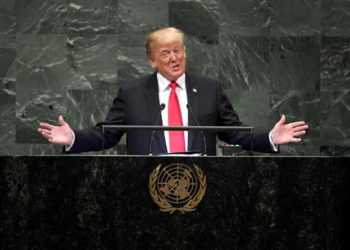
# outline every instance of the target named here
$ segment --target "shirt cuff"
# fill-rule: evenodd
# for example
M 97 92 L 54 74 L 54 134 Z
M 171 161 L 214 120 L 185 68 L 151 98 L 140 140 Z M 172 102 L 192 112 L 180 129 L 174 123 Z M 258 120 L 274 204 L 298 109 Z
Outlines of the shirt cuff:
M 270 144 L 272 148 L 272 149 L 274 152 L 278 152 L 278 145 L 275 145 L 272 141 L 271 134 L 271 130 L 269 133 L 269 138 Z
M 75 140 L 75 134 L 73 130 L 72 133 L 73 138 L 72 142 L 68 147 L 66 144 L 65 148 L 66 149 L 64 150 L 69 152 L 74 144 Z

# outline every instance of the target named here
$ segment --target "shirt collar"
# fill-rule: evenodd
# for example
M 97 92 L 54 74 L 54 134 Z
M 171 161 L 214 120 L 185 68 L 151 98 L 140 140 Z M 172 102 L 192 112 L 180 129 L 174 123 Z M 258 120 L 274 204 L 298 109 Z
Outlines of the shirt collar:
M 157 73 L 158 86 L 159 92 L 163 92 L 167 90 L 169 87 L 169 85 L 170 81 L 168 80 L 158 72 Z M 185 73 L 183 73 L 176 81 L 181 89 L 185 90 Z

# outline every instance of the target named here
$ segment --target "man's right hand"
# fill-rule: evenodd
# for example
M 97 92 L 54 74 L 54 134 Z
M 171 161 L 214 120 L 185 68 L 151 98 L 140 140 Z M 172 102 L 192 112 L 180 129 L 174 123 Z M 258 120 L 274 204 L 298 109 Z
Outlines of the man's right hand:
M 38 128 L 38 132 L 42 134 L 45 138 L 47 138 L 49 142 L 53 144 L 65 145 L 70 146 L 73 142 L 74 137 L 74 133 L 72 129 L 70 128 L 69 124 L 65 122 L 61 114 L 58 118 L 58 119 L 60 126 L 56 126 L 49 124 L 45 123 L 41 123 L 39 124 L 41 128 Z

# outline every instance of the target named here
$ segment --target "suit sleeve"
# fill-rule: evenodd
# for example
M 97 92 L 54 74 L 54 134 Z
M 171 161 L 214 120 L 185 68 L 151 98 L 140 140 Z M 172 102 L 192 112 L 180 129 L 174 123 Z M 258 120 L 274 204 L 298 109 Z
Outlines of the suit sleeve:
M 243 150 L 251 150 L 255 151 L 272 153 L 274 152 L 269 140 L 269 132 L 267 131 L 255 130 L 252 136 L 249 132 L 236 132 L 218 133 L 218 138 L 223 141 L 230 144 L 237 144 L 241 145 Z M 220 126 L 244 126 L 240 120 L 238 115 L 232 106 L 226 95 L 225 95 L 220 87 L 218 87 L 218 120 Z
M 125 125 L 126 116 L 125 112 L 126 108 L 126 98 L 124 92 L 122 88 L 120 88 L 111 108 L 108 113 L 105 121 L 97 123 L 95 126 L 87 129 L 79 130 L 74 130 L 75 136 L 75 141 L 73 145 L 70 150 L 65 153 L 76 153 L 92 151 L 99 151 L 103 149 L 107 149 L 112 147 L 118 143 L 125 132 L 126 131 L 106 131 L 103 133 L 101 125 Z

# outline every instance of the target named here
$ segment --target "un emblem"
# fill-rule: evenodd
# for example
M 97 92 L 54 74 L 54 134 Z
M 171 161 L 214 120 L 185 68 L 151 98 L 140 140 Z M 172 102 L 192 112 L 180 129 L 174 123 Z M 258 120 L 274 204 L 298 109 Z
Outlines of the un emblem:
M 155 203 L 160 207 L 160 211 L 172 213 L 177 210 L 184 214 L 186 212 L 195 211 L 197 206 L 205 194 L 206 190 L 206 178 L 201 169 L 195 165 L 191 167 L 183 164 L 177 163 L 163 167 L 159 165 L 151 172 L 149 179 L 149 187 L 150 193 Z

